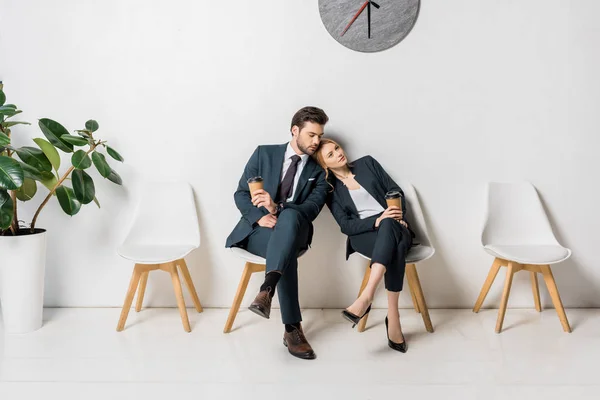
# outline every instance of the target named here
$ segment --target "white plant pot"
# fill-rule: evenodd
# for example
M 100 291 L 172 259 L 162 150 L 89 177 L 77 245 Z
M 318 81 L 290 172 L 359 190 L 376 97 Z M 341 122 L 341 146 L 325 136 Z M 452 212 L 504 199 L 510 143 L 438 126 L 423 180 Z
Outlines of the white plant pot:
M 5 333 L 28 333 L 41 328 L 42 324 L 46 252 L 46 230 L 36 229 L 36 233 L 32 234 L 13 236 L 0 236 L 0 299 Z

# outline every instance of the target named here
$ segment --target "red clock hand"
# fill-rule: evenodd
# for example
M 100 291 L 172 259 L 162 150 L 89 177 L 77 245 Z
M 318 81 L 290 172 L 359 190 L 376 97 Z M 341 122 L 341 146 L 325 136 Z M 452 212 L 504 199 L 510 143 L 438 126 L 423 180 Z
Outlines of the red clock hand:
M 347 31 L 353 23 L 363 11 L 367 6 L 369 3 L 369 1 L 367 0 L 358 11 L 347 25 L 343 31 L 340 36 L 343 36 Z

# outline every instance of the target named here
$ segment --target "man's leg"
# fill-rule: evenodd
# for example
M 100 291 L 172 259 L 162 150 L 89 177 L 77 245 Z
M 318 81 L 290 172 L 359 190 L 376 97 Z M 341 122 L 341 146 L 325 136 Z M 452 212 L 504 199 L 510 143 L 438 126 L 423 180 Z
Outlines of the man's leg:
M 266 258 L 267 250 L 269 241 L 271 236 L 273 232 L 273 229 L 257 226 L 243 242 L 238 245 L 243 248 L 249 252 L 253 254 L 261 257 Z
M 259 293 L 251 305 L 250 310 L 265 318 L 270 318 L 271 301 L 278 283 L 282 277 L 288 274 L 288 268 L 290 277 L 286 279 L 281 287 L 283 291 L 280 295 L 282 314 L 287 322 L 289 318 L 296 319 L 292 323 L 301 321 L 297 295 L 297 259 L 299 251 L 307 247 L 308 236 L 310 225 L 300 213 L 292 209 L 287 209 L 282 212 L 278 218 L 277 223 L 274 229 L 258 228 L 249 236 L 246 242 L 248 251 L 266 258 L 266 276 Z M 265 249 L 265 239 L 267 244 Z
M 301 322 L 301 316 L 298 298 L 298 276 L 297 270 L 298 264 L 297 260 L 300 250 L 308 248 L 309 223 L 300 213 L 292 209 L 287 209 L 282 212 L 279 217 L 267 249 L 267 275 L 274 274 L 279 278 L 277 289 L 281 308 L 282 320 L 284 324 L 294 324 Z
M 281 310 L 282 320 L 285 325 L 285 330 L 283 340 L 290 354 L 301 359 L 315 359 L 316 355 L 305 336 L 300 323 L 302 319 L 298 297 L 298 263 L 297 259 L 300 251 L 308 248 L 309 222 L 297 211 L 288 209 L 283 211 L 280 215 L 269 245 L 267 261 L 267 270 L 272 274 L 282 273 L 277 287 Z M 279 254 L 275 251 L 269 259 L 271 250 L 280 249 Z

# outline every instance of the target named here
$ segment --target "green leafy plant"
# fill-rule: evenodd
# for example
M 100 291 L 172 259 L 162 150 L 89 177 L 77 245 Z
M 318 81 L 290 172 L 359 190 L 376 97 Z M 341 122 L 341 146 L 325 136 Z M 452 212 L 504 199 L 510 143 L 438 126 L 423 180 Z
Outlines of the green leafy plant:
M 30 226 L 31 232 L 35 231 L 36 222 L 42 210 L 52 197 L 56 197 L 62 210 L 70 216 L 77 214 L 82 206 L 92 202 L 101 207 L 96 197 L 94 180 L 88 173 L 93 165 L 101 176 L 118 185 L 122 185 L 122 179 L 111 167 L 100 150 L 105 150 L 108 155 L 119 162 L 124 161 L 122 156 L 102 140 L 95 137 L 99 124 L 92 119 L 85 123 L 85 129 L 76 130 L 77 135 L 72 135 L 59 123 L 47 118 L 39 119 L 38 125 L 45 137 L 32 139 L 37 146 L 12 147 L 11 128 L 20 124 L 31 125 L 26 122 L 12 120 L 12 117 L 22 112 L 13 104 L 6 104 L 6 96 L 0 87 L 0 236 L 9 233 L 15 235 L 19 232 L 18 203 L 32 200 L 38 192 L 38 183 L 46 187 L 49 191 L 33 216 Z M 61 157 L 59 152 L 71 154 L 69 167 L 63 173 L 59 172 L 61 165 Z M 67 181 L 71 181 L 71 187 L 67 186 Z

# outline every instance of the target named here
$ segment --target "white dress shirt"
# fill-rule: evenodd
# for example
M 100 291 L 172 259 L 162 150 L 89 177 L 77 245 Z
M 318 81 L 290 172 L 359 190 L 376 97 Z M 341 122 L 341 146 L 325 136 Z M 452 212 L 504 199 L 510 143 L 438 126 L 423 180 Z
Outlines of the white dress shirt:
M 293 188 L 291 196 L 286 201 L 286 202 L 290 201 L 294 198 L 299 179 L 303 169 L 307 162 L 309 157 L 306 153 L 301 155 L 297 155 L 302 159 L 298 163 L 296 172 L 293 183 Z M 297 154 L 292 147 L 290 142 L 288 143 L 285 154 L 284 159 L 281 176 L 281 181 L 283 181 L 284 177 L 292 162 L 291 157 Z

